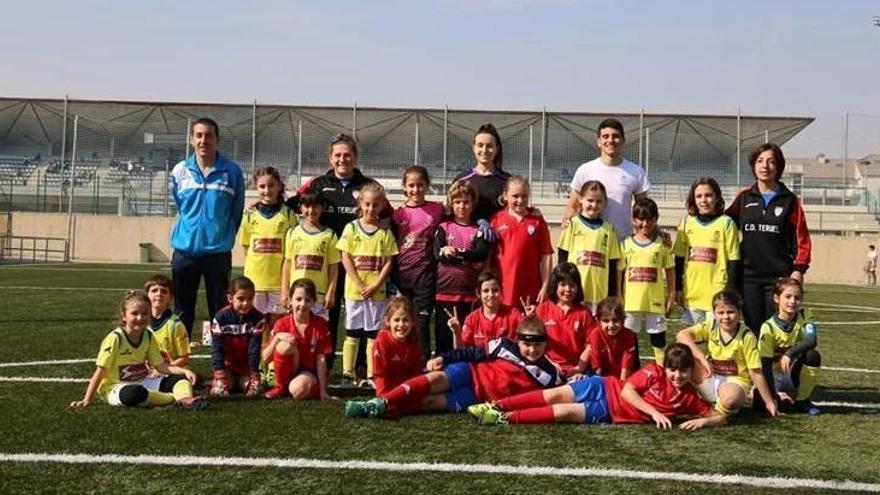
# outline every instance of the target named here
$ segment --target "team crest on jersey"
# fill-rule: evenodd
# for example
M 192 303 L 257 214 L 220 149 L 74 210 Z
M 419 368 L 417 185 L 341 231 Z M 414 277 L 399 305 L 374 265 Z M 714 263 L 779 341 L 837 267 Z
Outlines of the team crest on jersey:
M 360 193 L 360 191 L 358 190 L 354 190 L 353 192 L 352 190 L 352 195 L 353 199 L 358 200 Z
M 534 225 L 528 225 L 527 228 L 527 232 L 529 236 L 533 235 L 534 234 L 536 229 Z
M 781 215 L 783 211 L 783 207 L 781 206 L 776 206 L 774 209 L 774 213 L 776 217 L 782 216 Z

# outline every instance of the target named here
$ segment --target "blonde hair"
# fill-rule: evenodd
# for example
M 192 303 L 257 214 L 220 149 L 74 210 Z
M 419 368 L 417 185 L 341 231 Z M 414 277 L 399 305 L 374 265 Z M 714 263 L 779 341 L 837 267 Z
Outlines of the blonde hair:
M 531 188 L 528 180 L 523 177 L 519 175 L 512 175 L 507 178 L 504 184 L 503 188 L 503 192 L 500 201 L 502 205 L 507 206 L 507 202 L 506 197 L 510 187 L 514 184 L 518 184 L 527 190 L 528 194 L 531 195 Z
M 127 306 L 131 303 L 145 303 L 149 309 L 151 305 L 150 301 L 146 293 L 142 290 L 128 290 L 124 296 L 120 304 L 119 311 L 116 322 L 120 325 L 125 325 L 123 320 Z
M 360 205 L 361 200 L 364 196 L 364 194 L 369 193 L 374 194 L 386 203 L 387 203 L 387 199 L 384 187 L 378 183 L 374 182 L 368 182 L 360 188 L 359 193 L 358 200 L 357 217 L 360 218 L 363 216 L 363 211 Z

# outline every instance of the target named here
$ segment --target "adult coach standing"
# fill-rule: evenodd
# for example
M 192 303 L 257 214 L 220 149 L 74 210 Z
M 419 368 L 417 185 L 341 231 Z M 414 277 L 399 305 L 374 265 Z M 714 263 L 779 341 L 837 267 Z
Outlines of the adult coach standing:
M 773 290 L 776 280 L 781 277 L 791 277 L 802 283 L 804 274 L 809 266 L 811 255 L 811 240 L 804 213 L 799 198 L 780 181 L 785 165 L 785 158 L 779 146 L 768 142 L 755 149 L 748 158 L 756 182 L 750 187 L 740 192 L 730 205 L 726 213 L 734 220 L 742 232 L 741 246 L 744 316 L 745 324 L 757 334 L 762 324 L 774 314 Z
M 589 180 L 597 180 L 604 185 L 607 193 L 607 204 L 603 217 L 613 225 L 621 241 L 632 233 L 632 223 L 631 212 L 634 199 L 647 196 L 650 185 L 646 173 L 642 167 L 625 159 L 622 155 L 625 142 L 625 135 L 622 123 L 616 119 L 608 118 L 600 123 L 597 132 L 597 145 L 601 155 L 592 161 L 582 164 L 576 171 L 570 185 L 571 191 L 567 207 L 563 219 L 563 225 L 567 225 L 570 219 L 579 212 L 579 197 L 582 186 Z
M 231 269 L 231 252 L 243 214 L 245 186 L 241 168 L 234 162 L 223 157 L 217 150 L 219 139 L 219 127 L 213 119 L 201 118 L 192 123 L 190 140 L 195 153 L 176 165 L 171 172 L 170 189 L 178 210 L 178 220 L 171 233 L 171 245 L 174 251 L 171 262 L 175 301 L 175 309 L 179 312 L 188 332 L 192 336 L 196 299 L 202 277 L 205 281 L 206 297 L 210 319 L 223 306 Z

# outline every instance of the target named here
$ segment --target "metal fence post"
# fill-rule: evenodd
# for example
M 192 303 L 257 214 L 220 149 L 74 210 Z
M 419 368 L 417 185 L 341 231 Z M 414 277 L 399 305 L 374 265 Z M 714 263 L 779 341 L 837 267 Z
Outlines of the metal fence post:
M 67 131 L 68 109 L 68 95 L 65 93 L 64 100 L 63 115 L 61 159 L 61 164 L 62 188 L 63 186 L 63 178 L 66 155 L 66 137 Z M 62 196 L 59 189 L 59 213 L 62 212 Z
M 298 121 L 297 138 L 297 149 L 298 153 L 297 160 L 297 184 L 299 188 L 302 184 L 302 143 L 303 123 L 301 119 Z
M 76 160 L 78 131 L 78 115 L 75 115 L 74 119 L 73 138 L 72 152 L 71 171 L 71 182 L 69 188 L 68 218 L 67 227 L 67 237 L 69 243 L 72 239 L 73 223 L 73 207 L 74 185 L 74 176 Z M 63 178 L 62 180 L 62 188 L 63 186 Z
M 533 134 L 534 126 L 530 124 L 529 127 L 529 144 L 528 167 L 528 180 L 529 184 L 532 184 L 533 178 L 533 145 L 534 141 Z
M 638 154 L 639 154 L 638 159 L 638 163 L 644 163 L 643 156 L 643 145 L 644 123 L 644 109 L 642 108 L 640 109 L 639 124 L 639 131 Z
M 413 163 L 418 166 L 419 162 L 420 137 L 420 129 L 419 114 L 417 111 L 415 115 L 416 117 L 414 137 L 414 159 Z
M 741 170 L 742 152 L 741 129 L 741 108 L 738 108 L 737 111 L 736 130 L 737 134 L 736 139 L 736 178 L 737 182 L 736 185 L 738 189 L 741 184 Z
M 650 164 L 650 128 L 645 128 L 645 168 L 646 176 L 649 176 Z
M 353 103 L 352 114 L 352 136 L 355 140 L 357 136 L 357 106 L 356 102 Z
M 846 205 L 846 187 L 848 154 L 848 137 L 849 117 L 849 113 L 847 109 L 844 118 L 844 126 L 843 149 L 843 172 L 842 176 L 843 180 L 842 185 L 842 195 L 841 204 Z
M 447 175 L 448 167 L 448 105 L 444 106 L 443 129 L 443 154 L 442 161 L 443 175 L 444 193 L 446 188 L 448 188 L 448 179 Z
M 542 199 L 544 197 L 545 177 L 546 142 L 547 130 L 546 107 L 542 107 L 542 121 L 541 136 L 540 171 L 541 189 L 540 191 Z
M 256 143 L 256 116 L 257 100 L 255 99 L 253 103 L 252 112 L 252 129 L 251 136 L 252 140 L 251 159 L 251 177 L 255 174 L 256 170 L 255 165 Z
M 185 134 L 185 153 L 184 160 L 188 159 L 190 147 L 190 138 L 191 122 L 191 118 L 187 118 L 187 122 Z

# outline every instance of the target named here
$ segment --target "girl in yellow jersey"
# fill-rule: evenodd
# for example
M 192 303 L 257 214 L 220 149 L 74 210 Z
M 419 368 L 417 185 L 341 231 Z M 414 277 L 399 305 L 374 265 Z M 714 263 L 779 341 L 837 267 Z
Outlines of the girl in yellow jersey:
M 278 170 L 273 167 L 265 167 L 258 170 L 253 177 L 254 185 L 258 193 L 259 201 L 255 207 L 248 212 L 242 222 L 240 239 L 245 251 L 244 276 L 253 281 L 256 289 L 254 300 L 254 307 L 261 312 L 268 315 L 281 312 L 282 266 L 284 259 L 284 243 L 286 234 L 289 228 L 297 224 L 296 216 L 284 203 L 284 185 Z
M 667 318 L 673 306 L 675 290 L 674 265 L 671 246 L 664 241 L 657 226 L 659 215 L 658 208 L 655 202 L 648 198 L 638 198 L 633 206 L 632 211 L 633 234 L 625 239 L 622 246 L 622 254 L 618 269 L 618 300 L 623 301 L 626 314 L 625 326 L 637 333 L 644 327 L 647 331 L 657 364 L 662 365 L 666 341 Z
M 572 219 L 568 226 L 563 231 L 557 245 L 558 263 L 569 262 L 576 266 L 580 274 L 584 297 L 584 304 L 594 312 L 598 303 L 610 295 L 617 295 L 617 268 L 621 255 L 617 233 L 610 222 L 602 219 L 602 214 L 607 203 L 606 189 L 600 181 L 590 180 L 585 183 L 579 193 L 581 213 Z
M 337 245 L 346 274 L 344 291 L 346 319 L 346 337 L 343 343 L 343 367 L 342 386 L 352 386 L 355 380 L 355 368 L 359 339 L 366 336 L 366 354 L 371 357 L 376 336 L 381 327 L 387 299 L 386 283 L 391 272 L 393 257 L 398 254 L 397 242 L 390 230 L 379 225 L 379 213 L 388 205 L 384 189 L 377 183 L 367 183 L 360 189 L 358 200 L 359 218 L 346 225 Z M 373 359 L 367 359 L 367 377 L 359 385 L 373 389 Z
M 701 176 L 692 183 L 686 203 L 688 215 L 681 220 L 673 249 L 675 259 L 677 302 L 683 306 L 682 322 L 686 325 L 694 325 L 712 317 L 712 297 L 722 289 L 738 287 L 735 280 L 740 258 L 738 229 L 734 221 L 724 214 L 724 203 L 718 183 L 711 177 Z
M 820 410 L 811 402 L 810 398 L 819 376 L 821 363 L 821 357 L 817 349 L 817 326 L 809 312 L 801 308 L 803 290 L 800 282 L 790 277 L 778 279 L 775 285 L 773 299 L 777 309 L 776 313 L 762 325 L 759 336 L 759 346 L 764 375 L 771 389 L 777 392 L 782 404 L 792 406 L 797 410 L 813 415 L 819 414 Z
M 725 289 L 715 295 L 712 302 L 714 318 L 680 331 L 677 336 L 677 341 L 691 348 L 697 363 L 694 369 L 694 380 L 704 398 L 715 405 L 715 409 L 722 414 L 733 414 L 745 404 L 753 384 L 763 400 L 770 415 L 775 416 L 777 412 L 777 403 L 763 375 L 757 338 L 741 321 L 741 298 L 736 291 Z M 702 352 L 701 346 L 706 346 L 707 353 Z
M 190 369 L 167 364 L 161 354 L 155 338 L 148 328 L 151 318 L 151 303 L 143 291 L 130 291 L 122 300 L 119 318 L 121 325 L 105 337 L 101 344 L 96 362 L 96 369 L 89 381 L 83 399 L 71 403 L 71 408 L 84 408 L 91 404 L 97 394 L 111 405 L 132 407 L 143 406 L 161 406 L 175 403 L 186 409 L 203 409 L 208 403 L 203 397 L 193 397 L 192 386 L 198 378 Z M 150 375 L 151 368 L 156 370 L 163 375 Z

